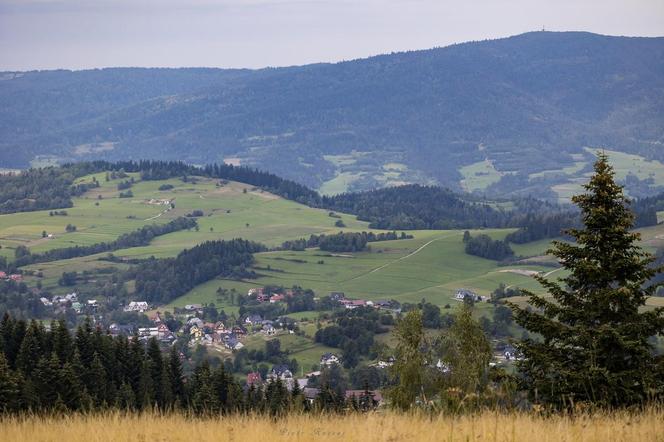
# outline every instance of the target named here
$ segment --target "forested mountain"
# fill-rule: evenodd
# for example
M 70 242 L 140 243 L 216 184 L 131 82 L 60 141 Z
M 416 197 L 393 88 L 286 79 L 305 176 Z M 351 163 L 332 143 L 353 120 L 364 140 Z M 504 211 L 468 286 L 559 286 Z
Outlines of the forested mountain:
M 588 170 L 593 156 L 583 147 L 599 147 L 637 154 L 647 159 L 664 160 L 661 144 L 664 131 L 664 38 L 623 38 L 573 32 L 564 33 L 536 32 L 505 39 L 461 44 L 428 50 L 392 54 L 340 63 L 256 70 L 182 69 L 109 69 L 75 72 L 61 71 L 0 74 L 0 167 L 23 167 L 40 155 L 62 160 L 149 158 L 176 159 L 199 164 L 233 158 L 316 188 L 342 172 L 351 178 L 352 189 L 364 189 L 402 182 L 436 183 L 457 189 L 462 185 L 461 167 L 486 161 L 490 170 L 475 175 L 494 174 L 481 190 L 498 194 L 526 192 L 546 196 L 554 184 L 582 177 Z M 642 191 L 645 175 L 635 185 Z M 661 186 L 657 180 L 644 188 Z

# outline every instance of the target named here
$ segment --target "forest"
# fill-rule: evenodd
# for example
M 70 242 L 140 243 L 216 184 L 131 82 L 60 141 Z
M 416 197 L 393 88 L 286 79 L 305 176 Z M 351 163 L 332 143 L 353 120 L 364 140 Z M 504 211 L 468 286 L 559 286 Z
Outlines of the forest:
M 157 259 L 153 258 L 146 260 L 130 271 L 135 275 L 137 297 L 151 303 L 166 303 L 184 294 L 197 285 L 217 277 L 223 277 L 239 279 L 256 277 L 254 270 L 249 270 L 254 261 L 253 254 L 267 250 L 263 245 L 254 242 L 238 239 L 227 241 L 207 241 L 192 248 L 182 251 L 174 258 Z

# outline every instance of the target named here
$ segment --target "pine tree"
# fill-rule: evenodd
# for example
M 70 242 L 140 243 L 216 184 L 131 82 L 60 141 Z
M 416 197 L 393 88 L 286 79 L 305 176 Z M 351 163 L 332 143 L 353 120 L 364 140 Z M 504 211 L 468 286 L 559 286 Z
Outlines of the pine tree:
M 577 244 L 555 241 L 550 252 L 570 274 L 557 282 L 538 277 L 538 281 L 546 288 L 553 300 L 525 291 L 534 310 L 513 306 L 516 322 L 532 333 L 538 334 L 542 339 L 527 339 L 518 345 L 525 358 L 518 364 L 523 377 L 523 384 L 531 393 L 533 398 L 547 402 L 558 408 L 568 407 L 577 402 L 585 402 L 608 407 L 641 404 L 664 394 L 664 375 L 659 368 L 649 338 L 664 331 L 664 308 L 642 311 L 647 297 L 653 294 L 654 288 L 647 283 L 660 269 L 651 269 L 654 258 L 636 245 L 640 235 L 629 232 L 634 218 L 629 209 L 621 187 L 614 182 L 614 173 L 605 154 L 600 154 L 594 167 L 595 173 L 585 187 L 586 193 L 572 197 L 581 210 L 583 228 L 568 231 Z

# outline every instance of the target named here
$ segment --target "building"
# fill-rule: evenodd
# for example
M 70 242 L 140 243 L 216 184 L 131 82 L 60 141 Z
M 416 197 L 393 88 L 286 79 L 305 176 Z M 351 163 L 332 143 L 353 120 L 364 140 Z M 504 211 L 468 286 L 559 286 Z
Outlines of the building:
M 246 325 L 258 325 L 262 324 L 263 319 L 260 315 L 256 314 L 252 314 L 252 315 L 247 316 L 244 321 Z
M 467 298 L 471 299 L 474 302 L 479 302 L 485 300 L 486 298 L 476 294 L 476 293 L 470 290 L 466 289 L 458 289 L 455 295 L 455 300 L 462 301 L 463 301 Z
M 340 363 L 340 361 L 339 357 L 332 353 L 326 353 L 321 356 L 320 363 L 321 366 L 329 366 Z
M 144 301 L 131 301 L 126 307 L 125 305 L 124 311 L 129 312 L 144 312 L 148 310 L 148 303 Z
M 281 294 L 274 294 L 269 298 L 269 302 L 271 303 L 275 303 L 283 301 L 285 298 L 285 296 Z
M 252 386 L 256 388 L 260 388 L 262 386 L 263 382 L 261 375 L 259 372 L 250 372 L 247 376 L 247 380 L 246 384 L 248 388 Z

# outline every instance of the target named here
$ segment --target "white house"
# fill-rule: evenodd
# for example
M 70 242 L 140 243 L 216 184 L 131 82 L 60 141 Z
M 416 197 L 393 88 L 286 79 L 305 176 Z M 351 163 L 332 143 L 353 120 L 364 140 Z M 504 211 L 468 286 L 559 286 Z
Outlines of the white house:
M 340 363 L 340 359 L 334 354 L 330 353 L 326 353 L 321 356 L 320 364 L 325 366 L 329 366 Z

